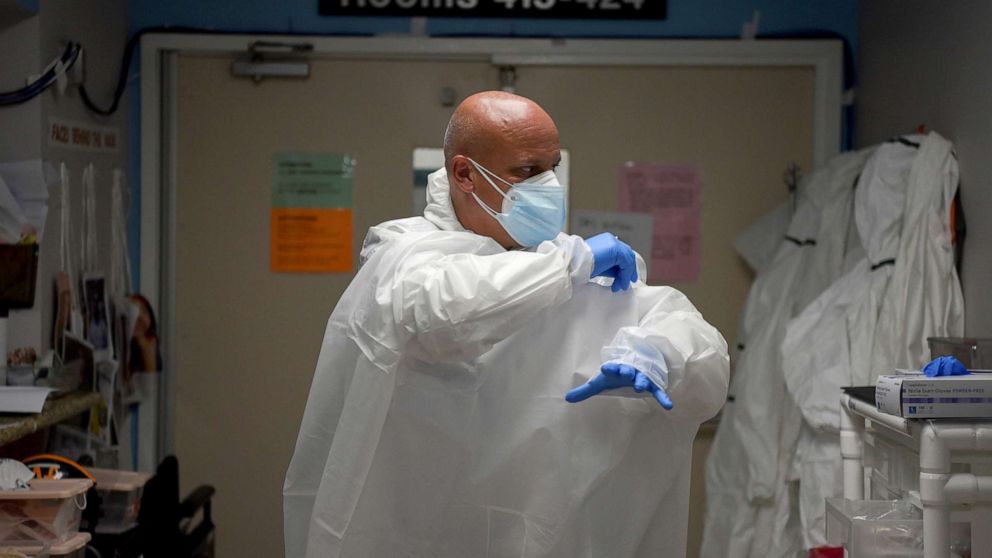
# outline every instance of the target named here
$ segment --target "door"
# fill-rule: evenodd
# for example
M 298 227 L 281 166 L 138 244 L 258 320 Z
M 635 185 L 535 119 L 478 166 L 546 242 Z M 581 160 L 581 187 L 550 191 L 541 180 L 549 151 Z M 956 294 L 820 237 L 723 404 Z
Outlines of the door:
M 218 487 L 214 510 L 220 557 L 282 555 L 281 487 L 298 430 L 326 321 L 352 274 L 273 274 L 268 265 L 273 153 L 288 151 L 354 154 L 354 249 L 357 254 L 367 227 L 386 220 L 412 215 L 413 149 L 439 146 L 452 109 L 439 103 L 442 88 L 453 87 L 459 100 L 475 91 L 498 88 L 498 69 L 488 63 L 321 59 L 314 62 L 307 81 L 253 81 L 230 77 L 230 58 L 181 55 L 178 67 L 178 117 L 175 258 L 175 449 L 182 465 L 183 490 L 205 482 Z M 627 161 L 689 163 L 700 167 L 703 179 L 701 278 L 679 286 L 731 343 L 751 276 L 730 245 L 734 234 L 788 196 L 781 175 L 789 161 L 810 168 L 813 146 L 813 72 L 810 68 L 572 67 L 518 67 L 517 91 L 540 102 L 558 122 L 563 147 L 570 149 L 570 209 L 615 209 L 617 167 Z M 689 549 L 695 555 L 702 509 L 692 509 Z M 698 463 L 693 488 L 698 491 L 701 474 Z

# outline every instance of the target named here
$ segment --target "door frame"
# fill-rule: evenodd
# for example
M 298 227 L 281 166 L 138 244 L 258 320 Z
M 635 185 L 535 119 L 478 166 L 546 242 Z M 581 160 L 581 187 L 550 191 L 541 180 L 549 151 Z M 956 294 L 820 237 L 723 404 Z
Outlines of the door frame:
M 487 61 L 496 66 L 558 65 L 637 66 L 711 66 L 808 67 L 814 71 L 814 165 L 819 166 L 840 151 L 843 89 L 843 46 L 840 40 L 728 40 L 433 38 L 421 36 L 378 37 L 337 37 L 291 35 L 191 34 L 146 34 L 140 41 L 140 289 L 158 311 L 160 346 L 163 358 L 156 424 L 142 429 L 142 435 L 155 434 L 157 454 L 140 462 L 141 469 L 151 469 L 164 456 L 174 451 L 175 377 L 174 360 L 175 319 L 175 237 L 178 56 L 182 54 L 235 56 L 247 52 L 250 44 L 258 40 L 312 44 L 311 58 L 416 60 L 423 61 Z

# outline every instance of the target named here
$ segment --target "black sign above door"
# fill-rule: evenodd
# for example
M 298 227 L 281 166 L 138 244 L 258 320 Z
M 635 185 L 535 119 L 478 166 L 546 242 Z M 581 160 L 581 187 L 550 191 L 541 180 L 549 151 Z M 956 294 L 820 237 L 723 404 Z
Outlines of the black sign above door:
M 367 16 L 371 15 L 392 16 L 470 17 L 593 19 L 649 19 L 662 20 L 666 18 L 667 0 L 319 0 L 319 14 L 329 16 Z

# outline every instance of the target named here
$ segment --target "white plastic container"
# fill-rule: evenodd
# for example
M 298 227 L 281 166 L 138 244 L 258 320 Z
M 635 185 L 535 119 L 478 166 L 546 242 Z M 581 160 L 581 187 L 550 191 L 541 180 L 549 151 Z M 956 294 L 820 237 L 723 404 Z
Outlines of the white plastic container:
M 35 375 L 34 366 L 29 364 L 29 365 L 8 366 L 7 372 L 6 383 L 11 386 L 33 386 L 35 383 Z
M 826 539 L 830 546 L 845 546 L 848 558 L 910 558 L 923 556 L 923 528 L 922 511 L 905 501 L 880 500 L 849 500 L 842 498 L 826 499 Z M 962 549 L 970 549 L 969 525 L 956 523 L 951 526 L 951 544 L 950 551 L 963 554 Z
M 908 504 L 885 500 L 848 500 L 841 498 L 827 500 L 826 526 L 828 543 L 834 545 L 843 544 L 851 558 L 864 557 L 880 557 L 906 558 L 923 555 L 923 535 L 922 512 Z
M 50 558 L 86 558 L 86 545 L 91 539 L 91 534 L 84 532 L 76 533 L 64 542 L 49 547 L 47 551 Z M 19 551 L 29 556 L 39 556 L 43 554 L 45 550 L 43 546 L 31 546 L 27 547 L 18 547 Z
M 96 488 L 102 499 L 103 516 L 97 524 L 96 531 L 100 533 L 118 534 L 128 530 L 136 525 L 144 485 L 153 475 L 146 473 L 105 469 L 92 468 L 88 470 L 96 480 Z
M 43 544 L 55 545 L 65 542 L 78 532 L 82 511 L 86 506 L 85 492 L 94 484 L 90 479 L 76 479 L 44 480 L 34 479 L 29 482 L 32 490 L 10 491 L 0 491 L 0 546 L 27 546 Z

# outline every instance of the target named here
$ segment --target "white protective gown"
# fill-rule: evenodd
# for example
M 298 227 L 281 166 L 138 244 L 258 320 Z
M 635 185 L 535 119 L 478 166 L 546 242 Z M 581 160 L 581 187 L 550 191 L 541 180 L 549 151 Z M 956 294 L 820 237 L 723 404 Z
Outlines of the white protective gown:
M 295 450 L 284 485 L 286 557 L 562 557 L 575 558 L 681 556 L 685 550 L 692 441 L 700 423 L 715 414 L 725 401 L 729 361 L 724 339 L 677 290 L 636 283 L 631 290 L 615 294 L 589 279 L 592 255 L 580 238 L 563 235 L 530 251 L 506 251 L 493 240 L 464 230 L 453 215 L 444 170 L 430 176 L 426 216 L 388 222 L 370 229 L 363 252 L 364 263 L 330 317 Z M 598 396 L 575 405 L 564 402 L 564 394 L 598 372 L 605 345 L 611 357 L 626 363 L 650 360 L 666 362 L 673 411 L 665 412 L 652 398 Z
M 802 411 L 804 422 L 796 461 L 800 464 L 800 506 L 805 548 L 825 544 L 824 498 L 841 495 L 841 465 L 839 443 L 839 400 L 841 386 L 874 384 L 877 376 L 897 368 L 918 368 L 928 360 L 927 336 L 958 336 L 963 334 L 963 302 L 954 262 L 949 215 L 959 176 L 950 143 L 933 132 L 926 137 L 916 136 L 883 144 L 866 165 L 858 186 L 855 213 L 859 234 L 865 249 L 864 257 L 789 324 L 782 348 L 783 368 L 790 395 Z
M 799 552 L 801 537 L 795 516 L 795 486 L 790 484 L 792 455 L 799 432 L 799 411 L 786 395 L 779 350 L 786 323 L 842 273 L 846 250 L 854 183 L 871 149 L 837 156 L 801 182 L 791 223 L 772 260 L 759 269 L 744 309 L 732 393 L 735 400 L 727 403 L 707 463 L 707 510 L 701 554 L 704 558 L 792 556 Z

